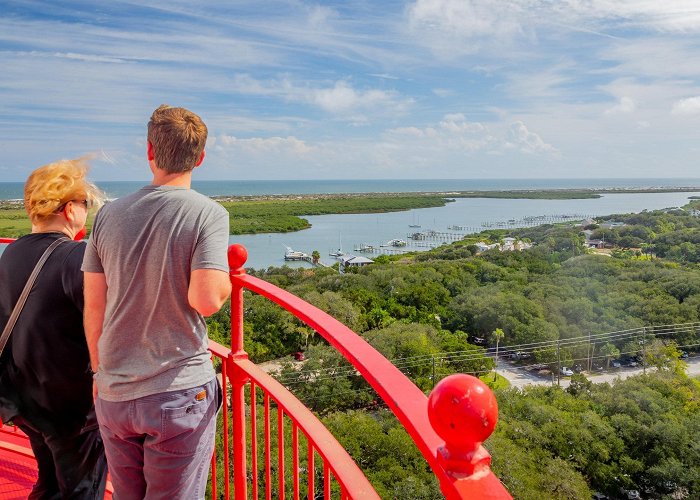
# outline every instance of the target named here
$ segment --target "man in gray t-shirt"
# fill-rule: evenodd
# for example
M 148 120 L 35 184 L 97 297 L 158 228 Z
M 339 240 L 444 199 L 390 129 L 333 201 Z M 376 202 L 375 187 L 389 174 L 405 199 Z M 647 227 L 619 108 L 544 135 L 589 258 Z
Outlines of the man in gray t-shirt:
M 210 359 L 204 316 L 216 313 L 231 292 L 226 255 L 229 231 L 228 212 L 218 204 L 190 189 L 192 170 L 203 162 L 207 128 L 198 116 L 185 109 L 162 106 L 155 110 L 148 125 L 148 158 L 154 182 L 135 193 L 107 204 L 97 215 L 81 269 L 85 272 L 85 329 L 95 381 L 96 407 L 115 493 L 120 498 L 203 498 L 214 441 L 216 412 L 221 398 Z

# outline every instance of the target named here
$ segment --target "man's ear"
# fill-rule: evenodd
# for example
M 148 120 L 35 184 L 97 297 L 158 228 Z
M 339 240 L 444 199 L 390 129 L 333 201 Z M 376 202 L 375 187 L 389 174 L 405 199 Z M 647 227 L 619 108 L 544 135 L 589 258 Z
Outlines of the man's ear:
M 203 150 L 199 159 L 195 165 L 195 167 L 197 167 L 201 165 L 205 157 L 206 152 Z
M 153 146 L 149 141 L 147 144 L 147 158 L 149 162 L 154 160 L 154 150 Z

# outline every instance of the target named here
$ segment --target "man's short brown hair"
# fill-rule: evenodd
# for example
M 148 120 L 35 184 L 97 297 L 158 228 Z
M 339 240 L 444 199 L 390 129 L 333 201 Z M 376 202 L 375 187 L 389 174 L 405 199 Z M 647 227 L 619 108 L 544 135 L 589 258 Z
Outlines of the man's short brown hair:
M 153 147 L 155 166 L 171 174 L 187 172 L 193 169 L 199 160 L 206 144 L 208 131 L 206 126 L 199 116 L 184 108 L 161 105 L 153 113 L 148 124 L 148 140 Z

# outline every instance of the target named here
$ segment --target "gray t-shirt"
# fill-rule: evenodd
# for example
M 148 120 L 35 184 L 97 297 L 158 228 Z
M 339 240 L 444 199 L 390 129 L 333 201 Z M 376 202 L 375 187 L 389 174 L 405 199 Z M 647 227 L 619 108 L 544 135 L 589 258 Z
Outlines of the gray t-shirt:
M 198 269 L 217 269 L 228 273 L 227 252 L 229 232 L 228 212 L 219 204 L 192 190 L 180 187 L 152 185 L 105 205 L 97 215 L 83 261 L 82 271 L 104 273 L 108 287 L 105 317 L 102 334 L 98 344 L 100 363 L 96 379 L 100 398 L 109 401 L 126 401 L 153 394 L 190 388 L 206 383 L 214 377 L 208 346 L 206 324 L 203 317 L 189 305 L 187 297 L 191 271 Z

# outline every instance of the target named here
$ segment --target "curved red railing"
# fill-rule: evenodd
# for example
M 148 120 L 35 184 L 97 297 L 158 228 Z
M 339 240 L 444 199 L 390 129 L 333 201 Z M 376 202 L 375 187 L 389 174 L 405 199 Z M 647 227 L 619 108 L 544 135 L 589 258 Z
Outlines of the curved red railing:
M 229 252 L 230 276 L 233 288 L 231 299 L 231 350 L 211 341 L 208 349 L 220 363 L 223 382 L 222 443 L 212 458 L 211 498 L 267 498 L 300 498 L 303 492 L 312 500 L 322 493 L 324 498 L 331 498 L 336 491 L 341 498 L 376 499 L 378 495 L 351 457 L 313 413 L 282 385 L 251 362 L 243 348 L 243 290 L 248 289 L 273 301 L 314 329 L 346 358 L 382 398 L 409 433 L 439 480 L 442 492 L 449 499 L 507 499 L 511 496 L 490 469 L 490 456 L 482 445 L 496 426 L 498 409 L 493 393 L 479 379 L 460 374 L 442 379 L 428 397 L 392 364 L 362 338 L 331 316 L 290 293 L 258 278 L 247 275 L 244 266 L 248 252 L 240 245 L 230 245 Z M 5 433 L 0 433 L 0 449 L 27 454 L 26 447 L 15 447 L 5 439 Z M 0 238 L 0 244 L 14 241 Z M 286 470 L 292 483 L 287 485 Z M 223 491 L 218 491 L 220 478 Z
M 248 359 L 243 347 L 243 288 L 266 297 L 290 312 L 321 335 L 348 360 L 382 398 L 406 429 L 426 459 L 439 480 L 441 488 L 447 498 L 511 498 L 507 491 L 490 469 L 490 456 L 481 444 L 495 428 L 498 410 L 495 398 L 489 388 L 476 378 L 465 375 L 449 376 L 436 386 L 429 398 L 401 372 L 363 339 L 347 327 L 326 313 L 288 292 L 258 278 L 247 275 L 244 266 L 248 253 L 242 245 L 230 245 L 229 250 L 230 275 L 233 287 L 231 299 L 232 371 L 230 378 L 232 383 L 234 411 L 234 473 L 235 497 L 247 499 L 245 424 L 244 413 L 245 409 L 243 387 L 249 380 L 261 386 L 260 372 Z M 333 454 L 323 457 L 334 466 L 335 460 L 348 455 L 334 439 Z M 374 498 L 377 493 L 363 491 L 347 492 L 351 498 Z M 297 425 L 308 424 L 313 416 L 309 411 L 306 416 L 296 415 Z M 340 470 L 336 469 L 336 478 L 346 489 L 355 481 L 345 481 Z

